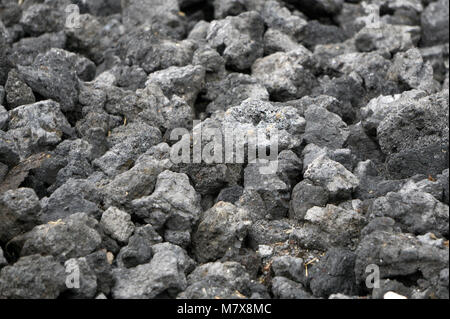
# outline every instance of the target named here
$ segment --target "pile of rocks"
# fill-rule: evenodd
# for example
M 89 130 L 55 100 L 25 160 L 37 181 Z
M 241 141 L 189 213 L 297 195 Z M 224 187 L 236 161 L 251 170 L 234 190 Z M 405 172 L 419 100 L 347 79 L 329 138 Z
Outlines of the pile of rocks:
M 411 298 L 449 298 L 449 0 L 307 0 L 0 0 L 0 298 L 384 298 L 388 292 Z M 225 160 L 221 139 L 230 131 L 250 137 L 255 130 L 278 133 L 276 140 L 243 142 L 243 161 Z M 259 157 L 269 148 L 277 160 L 272 172 L 250 154 L 257 142 Z M 198 129 L 215 131 L 216 135 L 196 140 Z M 186 161 L 173 160 L 180 151 L 190 151 Z

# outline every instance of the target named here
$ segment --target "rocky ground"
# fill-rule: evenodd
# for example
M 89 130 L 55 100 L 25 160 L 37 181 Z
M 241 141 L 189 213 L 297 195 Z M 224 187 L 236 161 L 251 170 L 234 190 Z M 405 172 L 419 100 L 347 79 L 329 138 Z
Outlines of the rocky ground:
M 388 291 L 409 298 L 449 298 L 449 0 L 133 0 L 0 0 L 0 298 L 384 298 Z M 261 174 L 261 162 L 175 163 L 170 156 L 181 144 L 170 137 L 174 129 L 184 128 L 192 132 L 194 126 L 224 131 L 227 126 L 243 132 L 252 126 L 279 130 L 278 169 L 271 174 Z

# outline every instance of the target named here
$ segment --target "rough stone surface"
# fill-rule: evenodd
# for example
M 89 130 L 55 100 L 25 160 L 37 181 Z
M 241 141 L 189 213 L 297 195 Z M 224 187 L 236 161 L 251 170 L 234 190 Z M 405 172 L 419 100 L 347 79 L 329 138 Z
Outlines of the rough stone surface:
M 343 199 L 350 198 L 352 193 L 359 184 L 358 178 L 350 172 L 341 164 L 332 160 L 325 156 L 320 156 L 309 165 L 304 175 L 304 177 L 310 180 L 315 184 L 326 189 L 332 198 L 341 198 Z
M 195 254 L 198 260 L 203 262 L 222 257 L 228 250 L 239 249 L 247 234 L 248 227 L 251 225 L 251 221 L 246 210 L 237 207 L 232 204 L 223 202 L 219 202 L 212 208 L 204 213 L 203 217 L 200 219 L 198 228 L 193 237 L 193 242 L 195 249 Z
M 28 233 L 24 234 L 24 243 L 20 255 L 25 256 L 39 253 L 45 255 L 52 255 L 60 261 L 64 261 L 70 258 L 75 258 L 85 256 L 98 248 L 101 243 L 101 236 L 95 229 L 98 223 L 95 219 L 89 217 L 83 213 L 76 213 L 62 220 L 55 221 L 42 225 L 36 227 Z
M 257 60 L 252 67 L 252 75 L 263 83 L 273 98 L 278 101 L 284 101 L 302 97 L 310 94 L 315 85 L 317 85 L 316 80 L 312 72 L 314 65 L 314 59 L 312 53 L 304 47 L 301 47 L 292 51 L 286 53 L 278 52 L 264 58 Z
M 76 299 L 355 299 L 448 299 L 449 179 L 449 70 L 449 0 L 0 0 L 0 299 L 31 298 Z M 380 269 L 380 288 L 370 288 L 371 272 Z
M 56 299 L 65 289 L 65 274 L 64 267 L 54 260 L 53 256 L 48 256 L 44 257 L 39 255 L 34 255 L 20 258 L 14 265 L 3 268 L 0 273 L 0 295 L 2 298 L 23 299 Z
M 5 243 L 14 237 L 22 233 L 30 230 L 39 223 L 38 220 L 38 215 L 41 209 L 41 206 L 38 198 L 32 189 L 24 188 L 20 188 L 16 190 L 9 190 L 0 195 L 0 206 L 2 213 L 0 227 L 0 240 Z
M 134 225 L 131 221 L 131 216 L 125 212 L 120 210 L 115 207 L 110 207 L 103 213 L 100 221 L 100 225 L 102 226 L 106 233 L 110 235 L 112 238 L 117 240 L 121 242 L 127 242 L 129 238 L 132 234 L 134 230 Z

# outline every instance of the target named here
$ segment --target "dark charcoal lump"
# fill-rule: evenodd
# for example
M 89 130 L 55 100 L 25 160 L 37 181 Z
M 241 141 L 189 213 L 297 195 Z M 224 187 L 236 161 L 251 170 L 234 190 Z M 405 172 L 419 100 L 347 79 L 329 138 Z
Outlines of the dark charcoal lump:
M 103 299 L 156 298 L 201 299 L 385 299 L 394 296 L 414 299 L 449 298 L 449 262 L 449 0 L 360 1 L 356 0 L 0 0 L 0 298 Z M 370 285 L 377 278 L 380 286 Z

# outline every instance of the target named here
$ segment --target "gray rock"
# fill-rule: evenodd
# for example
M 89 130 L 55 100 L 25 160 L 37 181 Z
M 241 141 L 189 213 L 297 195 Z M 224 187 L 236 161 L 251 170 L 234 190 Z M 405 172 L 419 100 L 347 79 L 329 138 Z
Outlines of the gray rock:
M 217 0 L 213 0 L 214 10 L 214 15 L 215 19 L 222 19 L 227 17 L 228 16 L 236 16 L 246 11 L 246 1 L 244 0 L 227 0 L 223 1 Z
M 396 78 L 401 84 L 405 84 L 412 89 L 417 89 L 425 91 L 428 93 L 433 93 L 440 90 L 440 86 L 437 81 L 435 81 L 433 75 L 434 71 L 431 63 L 424 62 L 420 51 L 416 48 L 412 48 L 404 52 L 397 53 L 394 57 L 392 68 L 391 67 L 392 76 Z
M 338 115 L 332 113 L 323 108 L 312 105 L 305 112 L 305 119 L 307 123 L 304 138 L 307 143 L 313 143 L 321 147 L 325 146 L 334 149 L 342 148 L 349 135 L 349 131 L 347 126 Z
M 129 237 L 133 234 L 135 227 L 131 220 L 131 216 L 125 212 L 120 210 L 115 207 L 109 207 L 102 215 L 100 222 L 100 225 L 103 227 L 104 231 L 114 239 L 124 243 L 128 242 Z
M 150 212 L 147 206 L 146 196 L 150 195 L 153 191 L 159 174 L 164 171 L 171 168 L 172 164 L 169 157 L 170 147 L 166 144 L 160 144 L 153 147 L 138 158 L 134 166 L 129 170 L 116 176 L 104 189 L 105 202 L 107 205 L 119 207 L 125 206 L 129 206 L 133 207 L 133 214 L 139 218 L 150 223 L 157 228 L 159 228 L 150 217 Z
M 93 173 L 93 169 L 90 163 L 95 156 L 96 151 L 92 145 L 82 139 L 78 139 L 76 140 L 66 140 L 59 144 L 54 153 L 40 167 L 34 171 L 34 175 L 47 183 L 52 184 L 48 189 L 49 192 L 53 192 L 65 183 L 71 178 L 78 179 L 86 179 Z
M 310 181 L 304 180 L 296 185 L 292 192 L 292 199 L 290 205 L 289 218 L 299 221 L 303 220 L 305 216 L 307 211 L 311 208 L 315 206 L 324 207 L 328 202 L 328 191 L 322 187 L 313 185 Z
M 416 101 L 426 96 L 425 91 L 415 90 L 409 90 L 411 91 L 406 91 L 400 94 L 389 96 L 379 96 L 373 99 L 371 99 L 367 105 L 361 108 L 362 125 L 365 131 L 371 136 L 376 136 L 379 125 L 388 115 L 397 111 L 409 103 L 414 103 L 411 101 Z
M 232 107 L 238 106 L 247 99 L 267 101 L 269 100 L 269 94 L 264 86 L 258 82 L 258 80 L 251 76 L 239 73 L 229 73 L 223 80 L 212 82 L 208 82 L 206 85 L 206 93 L 204 97 L 206 100 L 211 101 L 206 108 L 207 113 L 213 113 L 221 110 L 226 111 Z
M 225 114 L 223 121 L 223 126 L 227 129 L 233 130 L 241 134 L 245 132 L 249 135 L 249 130 L 256 133 L 256 130 L 264 130 L 268 132 L 275 128 L 278 130 L 278 148 L 279 152 L 288 149 L 299 149 L 302 142 L 302 136 L 305 131 L 306 121 L 293 106 L 285 106 L 280 108 L 271 103 L 257 100 L 246 100 L 238 106 L 229 109 Z M 263 145 L 268 146 L 266 141 L 262 141 Z M 271 139 L 268 135 L 266 139 Z
M 195 66 L 190 65 L 183 67 L 176 67 L 174 66 L 164 70 L 155 72 L 149 75 L 146 85 L 152 84 L 156 84 L 160 86 L 166 96 L 170 98 L 173 95 L 177 95 L 184 99 L 189 105 L 193 105 L 196 99 L 198 94 L 202 88 L 205 75 L 205 69 L 201 66 Z
M 196 266 L 196 262 L 189 256 L 186 250 L 176 245 L 170 243 L 164 242 L 166 243 L 158 243 L 152 246 L 154 254 L 163 253 L 169 251 L 173 252 L 177 257 L 178 262 L 180 271 L 184 272 L 186 275 L 190 273 L 194 270 Z
M 196 23 L 192 28 L 193 29 L 189 32 L 188 39 L 189 39 L 197 41 L 206 42 L 206 39 L 210 24 L 209 22 L 202 20 Z
M 234 186 L 226 188 L 225 188 L 221 190 L 216 200 L 216 202 L 221 202 L 219 201 L 228 202 L 234 204 L 238 201 L 242 195 L 244 191 L 243 187 L 241 186 Z
M 388 155 L 386 163 L 387 169 L 391 176 L 395 178 L 404 178 L 412 176 L 415 174 L 436 175 L 441 173 L 444 169 L 448 168 L 448 147 L 449 143 L 448 138 L 448 89 L 439 93 L 422 98 L 416 101 L 407 101 L 402 108 L 386 116 L 380 124 L 377 130 L 380 145 L 383 152 Z
M 111 146 L 110 150 L 99 158 L 93 161 L 94 168 L 100 168 L 103 172 L 112 177 L 114 177 L 130 169 L 133 165 L 139 156 L 155 145 L 161 142 L 162 139 L 160 131 L 156 128 L 143 123 L 137 122 L 115 128 L 111 133 L 108 139 L 109 143 Z
M 191 235 L 189 231 L 177 230 L 166 229 L 164 233 L 164 240 L 172 244 L 179 246 L 183 248 L 187 248 L 190 245 L 191 241 Z
M 111 288 L 114 284 L 114 279 L 112 273 L 112 267 L 108 255 L 107 251 L 102 249 L 90 254 L 85 257 L 87 263 L 91 271 L 90 277 L 94 272 L 96 278 L 97 284 L 97 291 L 98 291 L 106 295 L 110 295 Z
M 65 274 L 64 267 L 51 256 L 46 256 L 34 255 L 20 258 L 14 265 L 5 267 L 0 271 L 0 297 L 10 299 L 55 299 L 66 289 L 65 284 Z
M 204 66 L 206 73 L 216 73 L 214 72 L 220 73 L 224 71 L 225 67 L 225 61 L 223 57 L 214 49 L 213 49 L 208 46 L 203 46 L 205 47 L 201 47 L 195 51 L 192 60 L 192 64 L 198 66 Z
M 266 208 L 265 212 L 267 218 L 276 219 L 286 217 L 289 206 L 290 192 L 291 189 L 289 184 L 282 180 L 276 173 L 266 174 L 261 173 L 260 168 L 266 166 L 266 164 L 262 165 L 260 164 L 250 164 L 245 168 L 244 179 L 244 185 L 245 189 L 258 192 L 264 202 Z
M 263 55 L 263 42 L 264 24 L 260 15 L 253 11 L 242 13 L 242 14 L 236 17 L 228 17 L 223 20 L 216 20 L 212 21 L 209 27 L 206 39 L 211 47 L 218 50 L 225 59 L 227 66 L 239 70 L 245 70 L 250 68 L 255 60 Z
M 140 126 L 149 125 L 164 131 L 180 127 L 192 127 L 193 113 L 190 105 L 182 98 L 176 95 L 172 95 L 170 100 L 166 97 L 160 87 L 155 83 L 149 83 L 142 89 L 137 89 L 135 93 L 113 86 L 109 83 L 105 85 L 101 84 L 100 89 L 96 88 L 96 83 L 101 77 L 105 76 L 105 78 L 114 77 L 111 73 L 105 72 L 93 82 L 85 84 L 80 95 L 80 100 L 91 110 L 93 117 L 88 116 L 83 120 L 78 123 L 79 129 L 83 135 L 88 135 L 92 126 L 102 128 L 103 131 L 108 132 L 114 128 L 117 129 L 111 133 L 128 133 L 130 138 L 134 135 L 146 136 Z M 108 115 L 102 110 L 97 110 L 97 98 L 100 104 L 104 104 L 104 110 L 113 115 Z M 104 118 L 101 123 L 97 117 Z M 113 140 L 115 145 L 119 140 Z M 132 126 L 126 127 L 128 122 Z M 153 133 L 159 135 L 154 129 Z M 147 128 L 146 130 L 150 131 L 153 129 Z
M 420 14 L 424 11 L 424 6 L 430 1 L 411 0 L 407 1 L 384 1 L 383 5 L 393 13 L 388 16 L 383 18 L 390 23 L 402 25 L 415 25 L 420 24 Z
M 101 244 L 101 237 L 95 229 L 98 222 L 84 213 L 75 213 L 64 219 L 47 223 L 43 225 L 37 226 L 32 230 L 24 235 L 24 244 L 20 254 L 23 256 L 31 255 L 39 253 L 45 255 L 53 255 L 58 260 L 63 262 L 71 258 L 83 257 L 94 251 Z
M 275 298 L 280 299 L 314 299 L 306 290 L 302 284 L 293 281 L 281 276 L 278 276 L 272 279 L 272 292 Z
M 319 78 L 319 85 L 314 89 L 312 94 L 319 96 L 324 95 L 333 97 L 337 99 L 342 103 L 345 113 L 342 113 L 342 117 L 346 123 L 351 123 L 357 120 L 357 110 L 354 109 L 361 107 L 365 101 L 367 92 L 365 87 L 363 85 L 363 80 L 359 74 L 355 73 L 350 73 L 349 75 L 345 74 L 331 79 L 327 76 Z
M 30 230 L 39 223 L 38 219 L 38 215 L 41 209 L 41 206 L 38 198 L 33 190 L 28 188 L 21 188 L 14 190 L 8 190 L 0 195 L 0 209 L 2 212 L 0 219 L 0 241 L 5 243 L 14 237 Z
M 170 250 L 157 250 L 149 263 L 129 269 L 123 268 L 115 269 L 113 273 L 116 281 L 111 293 L 115 299 L 153 299 L 165 293 L 174 296 L 177 292 L 185 290 L 187 285 L 186 278 L 181 263 L 180 259 L 176 253 Z
M 418 240 L 422 242 L 424 244 L 433 246 L 443 248 L 445 247 L 444 240 L 444 238 L 440 238 L 438 239 L 435 234 L 431 233 L 426 233 L 425 235 L 417 236 Z
M 394 292 L 400 295 L 407 297 L 408 299 L 412 297 L 413 293 L 411 288 L 406 286 L 400 282 L 395 280 L 385 279 L 387 280 L 380 280 L 380 287 L 378 288 L 374 288 L 372 291 L 372 299 L 384 299 L 384 295 L 389 292 Z
M 128 61 L 128 65 L 139 65 L 146 73 L 151 73 L 155 71 L 165 69 L 171 66 L 185 66 L 191 63 L 193 54 L 195 50 L 195 46 L 192 40 L 177 41 L 161 38 L 150 32 L 150 28 L 143 28 L 132 32 L 128 35 L 120 39 L 118 54 L 123 60 Z
M 45 4 L 35 4 L 30 6 L 25 10 L 23 11 L 20 23 L 23 27 L 25 32 L 31 35 L 38 35 L 49 32 L 53 32 L 61 30 L 63 27 L 64 20 L 63 14 L 54 8 L 49 5 Z
M 420 52 L 424 62 L 429 63 L 433 66 L 434 79 L 441 83 L 445 81 L 448 70 L 446 63 L 449 57 L 449 47 L 448 43 L 446 44 L 429 47 L 420 48 Z M 445 88 L 445 86 L 442 87 Z
M 422 44 L 425 46 L 429 46 L 442 43 L 445 43 L 449 41 L 449 0 L 440 0 L 431 3 L 427 6 L 421 16 L 422 40 Z
M 343 30 L 345 35 L 350 38 L 352 37 L 365 26 L 373 21 L 367 20 L 367 15 L 371 12 L 367 12 L 365 7 L 358 3 L 352 0 L 352 3 L 344 2 L 342 8 L 341 12 L 334 18 Z
M 288 221 L 284 220 L 273 220 L 269 221 L 264 219 L 262 219 L 253 223 L 250 227 L 248 232 L 248 236 L 249 244 L 252 248 L 257 249 L 261 245 L 272 245 L 284 242 L 288 240 L 292 231 L 293 227 Z
M 331 160 L 326 156 L 319 156 L 309 165 L 304 175 L 305 178 L 311 180 L 316 185 L 326 189 L 332 199 L 346 199 L 351 198 L 352 192 L 359 186 L 359 179 L 349 171 L 341 164 Z
M 220 259 L 221 262 L 231 261 L 240 263 L 244 267 L 251 278 L 255 279 L 257 278 L 262 266 L 262 262 L 261 257 L 256 251 L 250 248 L 244 247 L 239 250 L 231 250 L 226 253 L 225 256 Z
M 14 69 L 9 72 L 7 81 L 5 85 L 6 99 L 8 105 L 11 109 L 21 105 L 31 104 L 35 102 L 35 98 L 31 88 L 26 85 L 23 81 L 15 69 Z
M 296 104 L 292 106 L 297 108 L 302 116 L 304 116 L 307 109 L 313 105 L 315 105 L 328 111 L 336 114 L 340 117 L 347 123 L 353 121 L 355 117 L 355 112 L 352 107 L 343 103 L 335 97 L 326 95 L 320 95 L 316 96 L 306 96 L 298 100 L 286 102 L 286 104 Z
M 84 52 L 88 58 L 98 64 L 103 62 L 105 52 L 114 41 L 116 42 L 120 39 L 116 38 L 124 33 L 124 28 L 122 24 L 114 23 L 116 21 L 112 20 L 109 24 L 105 25 L 96 18 L 90 14 L 80 14 L 77 20 L 78 23 L 77 28 L 64 27 L 64 33 L 66 36 L 66 47 L 70 49 L 71 51 Z
M 245 296 L 227 287 L 221 286 L 213 286 L 208 283 L 208 281 L 200 281 L 188 286 L 185 291 L 181 292 L 177 297 L 177 299 L 187 299 L 191 300 L 196 299 L 212 299 L 216 298 L 225 299 L 244 299 Z
M 295 228 L 290 235 L 290 239 L 297 243 L 302 247 L 309 249 L 326 250 L 332 247 L 353 247 L 358 241 L 361 229 L 365 222 L 365 218 L 359 213 L 353 210 L 348 210 L 332 205 L 328 205 L 324 208 L 320 207 L 314 207 L 308 210 L 304 218 L 305 222 L 301 228 Z
M 342 29 L 334 25 L 320 23 L 319 21 L 315 20 L 310 20 L 302 30 L 299 37 L 301 43 L 307 47 L 312 49 L 319 45 L 327 44 L 345 42 L 346 38 L 345 34 Z
M 297 7 L 301 11 L 306 13 L 304 14 L 313 15 L 311 16 L 317 15 L 332 16 L 338 14 L 342 8 L 343 2 L 342 0 L 316 0 L 318 1 L 308 0 L 297 1 L 295 0 L 284 0 L 284 1 L 293 5 Z
M 5 95 L 5 90 L 3 86 L 1 84 L 0 87 L 0 106 L 3 103 Z
M 34 153 L 39 152 L 53 146 L 55 146 L 62 141 L 64 134 L 71 135 L 73 131 L 70 125 L 61 110 L 59 104 L 50 100 L 24 105 L 15 108 L 8 113 L 10 118 L 8 134 L 15 140 L 18 146 L 21 157 L 26 157 Z
M 356 257 L 354 253 L 348 250 L 339 248 L 331 248 L 320 261 L 311 268 L 310 288 L 314 296 L 327 298 L 333 294 L 340 293 L 352 296 L 357 294 L 359 289 L 356 283 L 356 277 L 354 273 L 354 269 Z
M 387 50 L 391 53 L 394 54 L 398 52 L 405 51 L 417 45 L 420 39 L 420 28 L 416 26 L 396 25 L 392 25 L 381 23 L 379 28 L 375 28 L 371 26 L 367 26 L 360 30 L 355 36 L 355 45 L 360 52 L 368 52 L 376 50 Z
M 135 91 L 138 89 L 142 89 L 145 87 L 145 83 L 147 79 L 147 75 L 145 71 L 141 67 L 137 66 L 115 66 L 109 71 L 113 73 L 117 81 L 117 86 L 122 88 L 126 90 Z
M 5 164 L 9 167 L 13 167 L 19 163 L 20 159 L 16 143 L 15 143 L 14 139 L 12 139 L 10 135 L 0 130 L 0 162 L 4 163 Z
M 46 52 L 52 48 L 56 48 L 63 49 L 66 44 L 66 37 L 64 32 L 59 32 L 55 33 L 45 33 L 37 37 L 29 37 L 23 38 L 18 41 L 13 43 L 9 58 L 12 64 L 17 65 L 28 66 L 32 64 L 37 56 Z
M 281 276 L 294 281 L 298 283 L 306 284 L 308 279 L 305 271 L 305 267 L 303 259 L 295 257 L 289 256 L 280 256 L 272 259 L 272 265 L 271 267 L 273 272 L 276 277 Z
M 312 72 L 315 64 L 313 54 L 308 50 L 300 45 L 297 49 L 286 53 L 282 52 L 278 52 L 266 57 L 260 59 L 255 62 L 252 67 L 252 75 L 264 84 L 273 99 L 279 101 L 285 101 L 303 97 L 310 94 L 312 90 L 318 83 Z
M 420 271 L 425 279 L 430 279 L 435 276 L 443 269 L 448 267 L 449 259 L 449 254 L 448 249 L 443 249 L 424 244 L 415 237 L 410 234 L 394 234 L 382 231 L 376 231 L 363 238 L 356 251 L 357 258 L 355 264 L 355 271 L 357 282 L 364 282 L 370 273 L 366 273 L 366 267 L 373 264 L 378 266 L 380 270 L 380 279 L 386 279 L 400 276 L 407 278 Z
M 362 238 L 374 232 L 378 231 L 382 231 L 390 233 L 401 232 L 401 230 L 396 227 L 395 224 L 395 220 L 389 217 L 377 217 L 370 220 L 367 225 L 363 228 L 361 232 L 361 236 Z
M 165 97 L 159 86 L 153 85 L 152 84 L 145 87 L 142 91 L 138 90 L 137 92 L 138 98 L 136 105 L 139 109 L 140 107 L 144 108 L 141 112 L 132 118 L 140 119 L 152 126 L 158 127 L 161 131 L 166 133 L 165 139 L 167 140 L 168 133 L 177 128 L 191 128 L 194 118 L 194 109 L 183 98 L 174 94 L 170 100 Z
M 330 149 L 326 147 L 320 147 L 314 144 L 309 144 L 303 149 L 302 153 L 304 160 L 304 166 L 303 170 L 305 173 L 311 163 L 312 163 L 317 159 L 321 157 L 327 157 L 332 160 L 343 165 L 347 170 L 352 171 L 355 165 L 356 160 L 352 153 L 350 149 Z
M 35 92 L 46 98 L 53 99 L 61 104 L 62 111 L 74 111 L 78 100 L 78 88 L 79 86 L 75 62 L 73 58 L 74 55 L 62 49 L 51 49 L 48 52 L 38 55 L 31 66 L 18 66 L 18 72 L 28 86 Z
M 266 217 L 266 209 L 265 204 L 262 198 L 258 192 L 248 189 L 244 189 L 241 196 L 237 202 L 236 201 L 236 206 L 241 207 L 245 209 L 249 212 L 251 220 L 254 221 L 264 220 Z
M 289 150 L 282 150 L 278 155 L 278 167 L 276 172 L 280 179 L 284 181 L 289 187 L 291 189 L 296 185 L 301 178 L 303 166 L 303 162 L 293 151 Z
M 358 163 L 354 170 L 354 173 L 360 181 L 360 183 L 354 196 L 362 200 L 376 198 L 382 196 L 386 194 L 390 191 L 397 190 L 403 185 L 403 181 L 396 181 L 386 180 L 382 177 L 376 164 L 370 160 L 362 161 Z M 378 164 L 379 168 L 381 166 L 379 162 Z
M 97 16 L 107 16 L 121 12 L 121 0 L 86 0 L 84 1 L 77 1 L 77 4 L 81 5 L 81 7 L 91 14 Z
M 399 191 L 406 192 L 414 191 L 427 193 L 433 195 L 434 198 L 442 202 L 446 202 L 444 197 L 445 193 L 445 186 L 442 179 L 441 180 L 428 177 L 428 178 L 416 181 L 417 180 L 408 180 L 402 187 Z
M 349 128 L 350 133 L 347 139 L 346 147 L 350 150 L 352 155 L 355 156 L 355 162 L 368 160 L 370 159 L 375 165 L 379 166 L 384 163 L 385 155 L 381 151 L 379 146 L 377 142 L 366 133 L 360 121 L 359 123 L 354 125 L 350 125 Z
M 156 232 L 152 226 L 148 224 L 140 227 L 136 227 L 133 235 L 129 238 L 127 246 L 123 247 L 117 257 L 117 262 L 120 267 L 132 268 L 138 265 L 148 263 L 153 255 L 151 247 L 156 244 L 162 242 L 161 236 Z
M 3 86 L 7 78 L 7 75 L 11 67 L 7 54 L 8 50 L 7 49 L 8 34 L 6 29 L 3 24 L 2 22 L 0 25 L 0 82 Z
M 212 208 L 204 213 L 199 222 L 198 228 L 193 235 L 193 239 L 194 253 L 196 257 L 200 262 L 204 262 L 214 260 L 223 256 L 228 250 L 239 249 L 247 234 L 248 227 L 251 225 L 248 212 L 229 203 L 219 202 Z
M 52 151 L 48 153 L 39 166 L 33 169 L 33 178 L 47 185 L 52 185 L 48 188 L 48 192 L 52 192 L 64 184 L 68 180 L 71 178 L 82 179 L 87 178 L 92 172 L 92 167 L 90 166 L 90 162 L 93 158 L 95 153 L 94 147 L 84 140 L 80 139 L 70 140 L 67 139 L 62 142 Z M 45 188 L 45 185 L 40 186 Z
M 226 296 L 230 298 L 242 297 L 242 295 L 249 295 L 250 286 L 250 277 L 243 266 L 236 262 L 216 262 L 212 263 L 208 263 L 197 267 L 188 277 L 188 286 L 186 290 L 177 297 L 182 299 L 189 298 L 214 298 L 213 293 L 219 293 L 218 296 Z M 205 290 L 200 289 L 202 286 L 206 288 Z
M 277 52 L 287 52 L 292 51 L 296 49 L 298 45 L 290 36 L 278 30 L 274 29 L 268 29 L 264 36 L 264 54 L 269 55 L 273 54 Z
M 447 236 L 449 231 L 448 223 L 449 215 L 449 209 L 448 205 L 443 204 L 436 199 L 430 194 L 414 190 L 402 190 L 396 193 L 391 192 L 384 197 L 379 197 L 373 203 L 370 212 L 372 217 L 389 217 L 395 220 L 404 232 L 422 235 L 429 232 L 432 232 L 439 236 Z
M 7 165 L 6 165 L 2 163 L 0 163 L 0 183 L 2 183 L 7 175 L 9 170 Z
M 401 92 L 395 79 L 391 78 L 390 70 L 392 63 L 390 60 L 390 54 L 383 50 L 366 53 L 354 52 L 341 54 L 327 61 L 326 67 L 345 75 L 330 80 L 322 79 L 321 89 L 318 93 L 332 96 L 337 98 L 344 102 L 349 103 L 354 107 L 361 107 L 371 99 L 380 95 L 389 95 L 396 94 Z
M 150 28 L 151 32 L 156 32 L 176 38 L 181 38 L 185 33 L 185 26 L 181 15 L 179 14 L 180 10 L 179 5 L 177 0 L 171 0 L 167 1 L 157 0 L 146 1 L 140 0 L 128 0 L 122 3 L 122 13 L 124 25 L 129 29 L 141 24 L 148 25 Z
M 68 216 L 75 213 L 83 212 L 90 216 L 97 218 L 101 216 L 101 211 L 99 207 L 101 199 L 101 196 L 95 184 L 87 180 L 77 179 L 70 179 L 51 194 L 48 198 L 46 197 L 41 200 L 42 212 L 39 217 L 42 223 L 46 223 L 51 221 L 55 221 L 59 219 L 63 219 Z
M 297 40 L 307 23 L 305 19 L 298 15 L 293 13 L 285 7 L 280 3 L 276 1 L 262 1 L 262 7 L 260 11 L 265 23 L 269 29 L 276 30 Z
M 196 192 L 194 188 L 190 185 L 188 176 L 185 174 L 176 173 L 169 171 L 165 171 L 159 174 L 156 184 L 155 190 L 150 196 L 139 199 L 139 207 L 145 203 L 145 209 L 150 218 L 160 216 L 162 213 L 167 229 L 179 231 L 191 231 L 193 227 L 197 222 L 201 212 L 200 197 Z M 163 225 L 155 224 L 158 229 Z
M 443 196 L 443 200 L 448 206 L 449 204 L 449 169 L 447 169 L 442 172 L 443 173 L 438 175 L 438 182 L 442 185 L 444 192 Z
M 96 65 L 89 59 L 85 57 L 78 54 L 74 54 L 70 56 L 74 62 L 76 72 L 79 79 L 85 81 L 90 81 L 94 79 L 96 74 Z
M 241 178 L 242 164 L 211 164 L 205 165 L 204 162 L 197 164 L 188 164 L 179 166 L 179 171 L 188 175 L 192 181 L 197 192 L 203 195 L 215 195 L 224 187 L 228 185 L 232 186 L 237 184 Z

